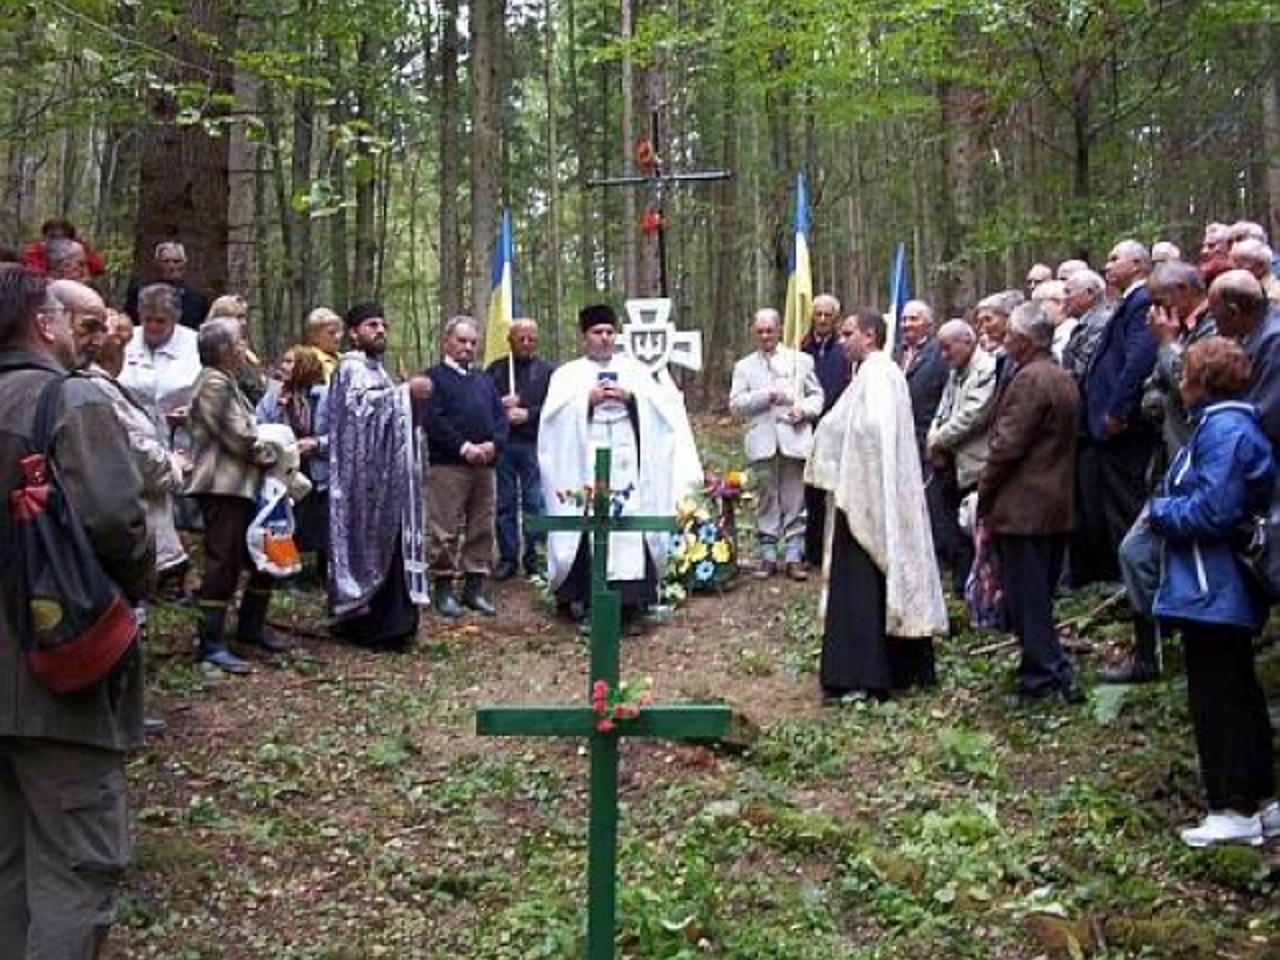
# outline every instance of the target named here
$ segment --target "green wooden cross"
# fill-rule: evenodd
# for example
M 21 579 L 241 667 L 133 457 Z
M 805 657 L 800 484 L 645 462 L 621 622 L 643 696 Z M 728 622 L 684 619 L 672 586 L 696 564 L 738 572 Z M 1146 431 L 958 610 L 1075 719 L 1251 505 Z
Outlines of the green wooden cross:
M 731 717 L 730 707 L 714 705 L 656 705 L 643 707 L 638 717 L 617 722 L 606 734 L 596 730 L 599 717 L 590 705 L 591 686 L 600 678 L 615 692 L 619 685 L 620 600 L 606 582 L 609 533 L 675 530 L 673 517 L 613 517 L 610 508 L 610 450 L 602 449 L 597 452 L 593 501 L 588 515 L 572 517 L 527 517 L 531 529 L 550 531 L 580 531 L 591 535 L 592 579 L 590 670 L 583 705 L 484 706 L 477 710 L 477 734 L 491 736 L 519 736 L 586 737 L 590 743 L 590 803 L 588 849 L 588 893 L 587 960 L 611 960 L 615 957 L 618 764 L 619 735 L 674 739 L 717 739 L 728 734 Z

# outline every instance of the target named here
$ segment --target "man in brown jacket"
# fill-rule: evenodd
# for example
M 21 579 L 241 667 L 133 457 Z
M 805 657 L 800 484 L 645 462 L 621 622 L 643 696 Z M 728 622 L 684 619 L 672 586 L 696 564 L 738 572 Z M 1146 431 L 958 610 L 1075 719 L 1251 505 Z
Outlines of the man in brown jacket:
M 21 648 L 19 603 L 8 550 L 14 541 L 7 509 L 0 509 L 0 571 L 4 571 L 0 610 L 0 951 L 5 957 L 82 958 L 98 957 L 113 919 L 115 891 L 131 852 L 125 803 L 124 754 L 142 740 L 142 667 L 136 644 L 103 682 L 73 695 L 57 695 L 42 685 L 28 670 Z M 143 596 L 151 563 L 139 478 L 125 433 L 107 397 L 88 379 L 73 378 L 64 384 L 54 431 L 54 448 L 65 488 L 104 568 L 134 602 Z M 19 482 L 19 459 L 25 455 L 40 392 L 52 378 L 63 376 L 76 365 L 71 311 L 48 296 L 44 278 L 24 268 L 0 267 L 0 491 L 11 491 Z
M 1054 324 L 1037 303 L 1025 303 L 1011 314 L 1005 345 L 1015 370 L 998 395 L 990 426 L 988 459 L 978 484 L 978 512 L 996 535 L 1006 615 L 1023 648 L 1018 678 L 1019 702 L 1057 695 L 1071 704 L 1082 699 L 1074 679 L 1074 672 L 1057 635 L 1053 615 L 1053 595 L 1062 570 L 1067 535 L 1072 526 L 1074 468 L 1080 396 L 1073 378 L 1051 359 Z

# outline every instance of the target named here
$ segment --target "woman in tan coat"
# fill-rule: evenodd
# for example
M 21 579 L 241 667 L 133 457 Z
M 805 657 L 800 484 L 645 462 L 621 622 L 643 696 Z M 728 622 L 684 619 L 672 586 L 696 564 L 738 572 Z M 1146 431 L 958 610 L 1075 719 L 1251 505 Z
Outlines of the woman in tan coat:
M 263 469 L 275 462 L 275 451 L 258 440 L 253 408 L 236 381 L 246 362 L 247 345 L 240 321 L 231 317 L 209 320 L 200 328 L 198 346 L 203 368 L 193 388 L 189 417 L 193 466 L 186 493 L 198 500 L 205 529 L 205 568 L 199 595 L 201 615 L 200 658 L 231 673 L 247 673 L 249 665 L 226 648 L 225 619 L 247 557 L 246 534 L 253 515 L 255 498 L 262 481 Z M 264 626 L 273 583 L 271 576 L 255 570 L 251 572 L 237 618 L 237 639 L 273 654 L 286 649 Z

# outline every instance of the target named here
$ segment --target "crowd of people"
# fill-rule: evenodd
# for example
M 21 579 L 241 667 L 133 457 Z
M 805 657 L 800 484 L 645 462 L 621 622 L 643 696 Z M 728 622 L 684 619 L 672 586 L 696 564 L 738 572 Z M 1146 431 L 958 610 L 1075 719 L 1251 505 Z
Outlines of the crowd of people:
M 973 624 L 1010 630 L 1020 642 L 1017 701 L 1081 701 L 1082 690 L 1053 618 L 1058 591 L 1121 580 L 1133 610 L 1133 651 L 1100 679 L 1141 683 L 1161 676 L 1161 640 L 1176 630 L 1184 639 L 1190 704 L 1210 812 L 1181 836 L 1192 846 L 1280 837 L 1267 706 L 1253 668 L 1253 646 L 1270 604 L 1232 555 L 1232 531 L 1271 504 L 1280 409 L 1280 284 L 1260 226 L 1210 224 L 1194 263 L 1167 243 L 1117 242 L 1100 273 L 1080 259 L 1030 268 L 1025 289 L 995 291 L 943 323 L 924 300 L 907 302 L 895 327 L 869 307 L 843 311 L 833 294 L 814 297 L 811 327 L 797 350 L 782 343 L 778 311 L 763 307 L 750 320 L 756 348 L 735 365 L 729 398 L 757 484 L 755 579 L 821 580 L 821 696 L 829 705 L 937 684 L 934 643 L 950 630 L 942 582 L 967 601 Z M 611 509 L 620 514 L 665 514 L 704 478 L 681 393 L 617 347 L 618 315 L 604 303 L 580 311 L 581 356 L 556 368 L 538 354 L 538 323 L 519 317 L 508 332 L 508 356 L 479 365 L 477 321 L 460 315 L 444 327 L 442 361 L 400 383 L 384 366 L 390 320 L 378 302 L 313 310 L 274 366 L 249 349 L 248 302 L 236 294 L 212 297 L 184 282 L 185 251 L 174 241 L 155 248 L 155 281 L 131 283 L 123 311 L 112 310 L 92 284 L 102 260 L 65 221 L 49 221 L 40 241 L 0 269 L 0 472 L 12 487 L 35 391 L 48 379 L 75 369 L 56 435 L 69 491 L 106 566 L 138 607 L 167 592 L 199 609 L 199 659 L 233 675 L 288 649 L 267 619 L 276 578 L 245 547 L 267 512 L 260 495 L 272 477 L 294 494 L 292 537 L 327 590 L 332 635 L 383 653 L 407 649 L 426 606 L 442 619 L 499 615 L 490 581 L 544 574 L 559 610 L 581 623 L 591 612 L 590 551 L 580 534 L 525 530 L 523 516 L 582 512 L 572 493 L 593 481 L 596 451 L 611 450 Z M 67 700 L 42 689 L 19 657 L 19 616 L 0 608 L 0 684 L 19 709 L 0 725 L 0 885 L 12 891 L 60 884 L 66 898 L 3 897 L 0 937 L 60 957 L 106 934 L 113 887 L 127 858 L 122 758 L 143 736 L 139 655 L 126 659 L 100 694 Z M 624 625 L 637 629 L 666 569 L 667 534 L 621 533 L 612 536 L 606 577 L 620 595 Z M 71 790 L 108 796 L 89 822 L 96 860 L 88 871 L 47 797 Z M 95 903 L 71 921 L 53 902 Z M 189 550 L 198 534 L 204 558 L 197 578 Z
M 824 640 L 819 671 L 824 702 L 833 704 L 936 683 L 933 641 L 949 632 L 941 582 L 966 601 L 971 625 L 1008 630 L 1020 641 L 1014 701 L 1085 700 L 1053 614 L 1058 593 L 1100 584 L 1124 591 L 1133 612 L 1129 653 L 1099 673 L 1103 683 L 1143 683 L 1162 676 L 1161 640 L 1176 631 L 1184 643 L 1190 705 L 1209 811 L 1203 821 L 1180 835 L 1193 848 L 1224 842 L 1260 843 L 1280 835 L 1268 709 L 1254 669 L 1254 643 L 1269 614 L 1269 597 L 1232 552 L 1240 530 L 1272 508 L 1272 453 L 1280 438 L 1280 289 L 1276 258 L 1260 224 L 1208 224 L 1198 256 L 1186 261 L 1174 244 L 1123 239 L 1111 249 L 1100 272 L 1079 258 L 1028 269 L 1025 288 L 991 292 L 964 314 L 938 324 L 930 304 L 915 299 L 902 306 L 891 353 L 885 318 L 863 306 L 843 313 L 831 294 L 814 297 L 812 325 L 799 353 L 779 343 L 779 315 L 763 308 L 751 320 L 757 348 L 735 366 L 729 407 L 746 425 L 746 454 L 759 481 L 757 576 L 804 578 L 821 567 Z

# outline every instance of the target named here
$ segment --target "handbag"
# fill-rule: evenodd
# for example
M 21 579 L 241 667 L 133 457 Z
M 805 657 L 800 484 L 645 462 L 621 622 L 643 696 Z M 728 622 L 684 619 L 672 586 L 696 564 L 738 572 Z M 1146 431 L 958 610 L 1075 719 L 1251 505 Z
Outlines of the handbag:
M 85 530 L 64 490 L 52 445 L 54 418 L 66 377 L 58 376 L 49 381 L 40 394 L 27 455 L 20 461 L 22 481 L 9 495 L 9 506 L 19 578 L 18 611 L 20 641 L 28 667 L 39 681 L 55 693 L 66 694 L 83 690 L 106 678 L 138 639 L 138 627 L 131 604 L 102 567 Z
M 1253 514 L 1241 521 L 1233 531 L 1229 541 L 1234 555 L 1255 587 L 1269 599 L 1273 601 L 1280 599 L 1280 506 L 1273 502 L 1266 513 Z

